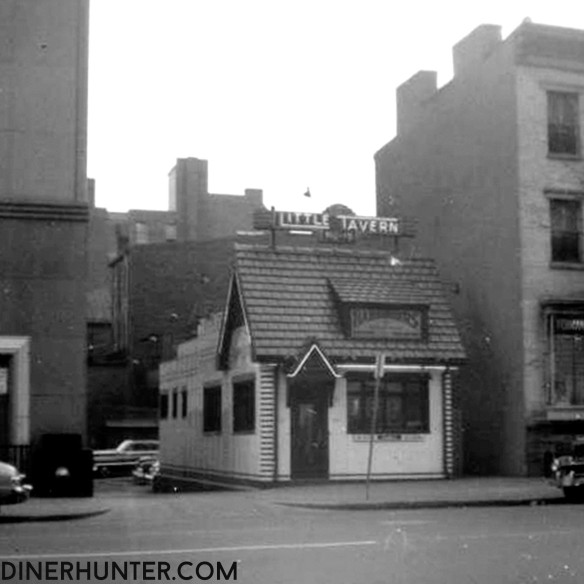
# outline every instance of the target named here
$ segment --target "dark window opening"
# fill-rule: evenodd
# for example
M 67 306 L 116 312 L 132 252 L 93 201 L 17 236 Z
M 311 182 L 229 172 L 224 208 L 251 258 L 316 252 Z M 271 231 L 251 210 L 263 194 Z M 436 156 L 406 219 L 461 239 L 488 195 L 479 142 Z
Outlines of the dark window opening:
M 181 410 L 182 418 L 186 418 L 188 413 L 188 393 L 186 388 L 183 388 L 182 393 L 181 391 L 182 397 L 182 408 Z
M 168 398 L 168 393 L 164 393 L 160 395 L 160 402 L 159 406 L 160 410 L 160 414 L 159 414 L 161 419 L 166 419 L 168 416 L 168 407 L 169 403 Z
M 203 397 L 203 428 L 204 432 L 221 432 L 221 386 L 212 386 L 210 387 L 205 387 Z
M 176 390 L 175 389 L 172 393 L 172 418 L 176 418 L 178 413 L 178 395 Z
M 255 380 L 248 380 L 246 381 L 233 383 L 233 432 L 253 432 L 255 429 Z
M 580 241 L 581 219 L 581 204 L 579 200 L 573 200 L 555 199 L 550 201 L 551 225 L 551 247 L 552 261 L 557 262 L 574 262 L 576 263 L 581 261 L 581 245 Z
M 380 385 L 376 427 L 374 433 L 429 433 L 429 400 L 428 377 L 418 375 L 408 376 L 393 376 L 383 379 Z M 348 379 L 347 392 L 347 430 L 349 434 L 370 434 L 374 408 L 374 395 L 375 381 L 371 379 L 356 378 Z
M 550 154 L 557 154 L 578 155 L 580 152 L 579 119 L 579 101 L 577 93 L 557 92 L 548 92 L 548 149 Z

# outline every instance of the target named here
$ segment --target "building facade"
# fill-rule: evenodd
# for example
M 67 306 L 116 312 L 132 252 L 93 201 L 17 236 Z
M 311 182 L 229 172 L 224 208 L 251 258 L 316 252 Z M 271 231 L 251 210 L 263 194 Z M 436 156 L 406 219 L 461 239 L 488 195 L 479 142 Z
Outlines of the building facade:
M 584 118 L 584 32 L 524 22 L 503 41 L 499 26 L 482 25 L 453 47 L 454 79 L 438 90 L 435 71 L 421 71 L 397 89 L 397 136 L 375 154 L 378 213 L 400 212 L 415 216 L 419 222 L 418 249 L 432 252 L 445 278 L 457 292 L 453 304 L 469 356 L 464 382 L 467 391 L 462 395 L 465 426 L 466 471 L 479 473 L 542 474 L 551 455 L 584 431 L 584 326 L 584 280 L 582 248 L 582 203 L 584 199 L 584 170 L 581 129 Z
M 88 210 L 86 168 L 88 4 L 87 0 L 50 0 L 46 2 L 24 2 L 9 0 L 2 3 L 0 23 L 0 194 L 0 459 L 14 460 L 20 449 L 36 444 L 47 433 L 73 433 L 83 440 L 86 434 L 85 311 L 85 287 Z
M 173 484 L 204 480 L 273 483 L 307 479 L 360 480 L 367 478 L 370 440 L 373 435 L 374 449 L 371 478 L 441 478 L 454 475 L 457 466 L 456 415 L 453 403 L 453 377 L 465 354 L 433 262 L 419 259 L 399 260 L 391 252 L 331 246 L 309 247 L 238 245 L 224 312 L 202 322 L 197 337 L 179 346 L 177 358 L 161 364 L 160 418 L 162 482 Z

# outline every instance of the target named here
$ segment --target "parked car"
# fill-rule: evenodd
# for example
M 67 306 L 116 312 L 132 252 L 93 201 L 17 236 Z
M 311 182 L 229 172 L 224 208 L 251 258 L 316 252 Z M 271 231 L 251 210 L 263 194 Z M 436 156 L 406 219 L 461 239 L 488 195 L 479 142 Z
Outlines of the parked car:
M 107 450 L 97 450 L 93 452 L 93 470 L 95 475 L 102 476 L 108 476 L 114 474 L 130 474 L 132 470 L 141 458 L 146 456 L 157 457 L 159 452 L 159 441 L 155 440 L 124 440 L 115 449 Z
M 140 459 L 132 472 L 134 482 L 141 485 L 152 484 L 154 478 L 158 475 L 160 468 L 160 463 L 157 457 L 148 456 Z
M 20 473 L 16 467 L 7 463 L 0 462 L 0 505 L 15 504 L 26 501 L 29 497 L 32 488 L 29 484 L 24 484 L 24 475 Z
M 584 500 L 584 439 L 580 438 L 573 442 L 569 452 L 556 457 L 552 461 L 551 467 L 552 481 L 557 487 L 562 489 L 565 496 L 570 499 L 580 499 Z

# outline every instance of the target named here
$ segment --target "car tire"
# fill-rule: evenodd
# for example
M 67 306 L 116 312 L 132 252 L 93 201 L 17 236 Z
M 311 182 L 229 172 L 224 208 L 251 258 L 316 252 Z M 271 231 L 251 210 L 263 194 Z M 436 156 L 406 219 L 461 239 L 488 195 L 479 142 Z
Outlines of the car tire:
M 584 498 L 584 489 L 581 487 L 563 487 L 563 492 L 566 499 L 570 501 L 582 501 Z

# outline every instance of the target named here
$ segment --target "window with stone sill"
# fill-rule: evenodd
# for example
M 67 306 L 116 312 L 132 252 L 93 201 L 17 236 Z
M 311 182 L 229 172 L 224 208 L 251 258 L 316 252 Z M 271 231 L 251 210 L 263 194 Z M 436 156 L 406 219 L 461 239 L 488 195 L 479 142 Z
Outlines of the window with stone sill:
M 580 156 L 579 94 L 572 92 L 548 91 L 547 96 L 548 122 L 548 151 L 550 155 L 567 156 Z
M 580 199 L 563 199 L 559 198 L 550 200 L 551 238 L 551 260 L 555 263 L 582 263 L 581 227 L 582 221 L 582 204 Z
M 563 407 L 584 406 L 584 306 L 581 311 L 567 312 L 554 312 L 548 315 L 549 372 L 550 386 L 550 394 L 547 399 L 550 406 Z

